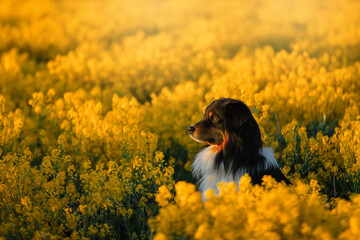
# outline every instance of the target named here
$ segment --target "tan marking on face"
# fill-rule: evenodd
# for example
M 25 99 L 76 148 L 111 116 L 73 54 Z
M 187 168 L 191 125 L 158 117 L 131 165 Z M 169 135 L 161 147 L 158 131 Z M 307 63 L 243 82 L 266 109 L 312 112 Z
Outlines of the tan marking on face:
M 213 112 L 209 112 L 209 116 L 210 118 L 213 114 Z
M 229 139 L 229 136 L 227 132 L 225 130 L 225 134 L 220 131 L 220 132 L 223 136 L 223 142 L 221 144 L 217 145 L 213 145 L 212 149 L 214 152 L 218 152 L 222 150 L 224 150 L 225 146 L 227 143 Z

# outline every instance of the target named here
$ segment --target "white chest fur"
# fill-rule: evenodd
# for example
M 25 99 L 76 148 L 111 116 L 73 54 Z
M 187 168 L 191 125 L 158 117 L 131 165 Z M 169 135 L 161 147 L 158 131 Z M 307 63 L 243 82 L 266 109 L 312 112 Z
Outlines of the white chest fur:
M 203 195 L 209 189 L 213 189 L 217 195 L 218 192 L 217 184 L 221 182 L 234 182 L 238 185 L 240 179 L 247 171 L 240 169 L 234 178 L 231 173 L 226 173 L 222 165 L 219 169 L 214 169 L 214 165 L 215 159 L 217 153 L 211 149 L 214 146 L 209 146 L 201 151 L 196 155 L 192 166 L 193 168 L 193 175 L 200 179 L 199 188 Z M 264 148 L 259 152 L 266 158 L 264 166 L 256 166 L 264 170 L 273 167 L 278 167 L 274 154 L 271 148 Z

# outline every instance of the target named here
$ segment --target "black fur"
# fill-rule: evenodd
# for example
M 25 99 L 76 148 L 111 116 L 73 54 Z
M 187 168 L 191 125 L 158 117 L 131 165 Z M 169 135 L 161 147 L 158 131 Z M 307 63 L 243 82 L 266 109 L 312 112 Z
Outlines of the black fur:
M 288 184 L 292 184 L 283 174 L 278 167 L 271 167 L 265 170 L 265 158 L 260 154 L 263 143 L 261 139 L 261 133 L 259 127 L 250 110 L 243 102 L 232 99 L 222 98 L 211 103 L 206 109 L 204 119 L 188 128 L 191 135 L 196 129 L 198 130 L 197 138 L 209 144 L 214 143 L 218 144 L 226 140 L 217 132 L 227 133 L 228 137 L 225 147 L 218 152 L 215 159 L 214 168 L 218 169 L 223 165 L 225 171 L 235 176 L 240 170 L 244 170 L 251 176 L 253 184 L 261 184 L 263 175 L 270 175 L 278 181 L 283 181 Z M 194 131 L 190 132 L 190 127 Z

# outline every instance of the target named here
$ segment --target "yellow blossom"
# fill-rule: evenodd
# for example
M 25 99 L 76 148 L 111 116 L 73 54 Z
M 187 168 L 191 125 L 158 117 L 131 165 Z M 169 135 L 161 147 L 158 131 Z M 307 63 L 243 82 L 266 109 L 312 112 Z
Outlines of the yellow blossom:
M 7 239 L 63 239 L 118 238 L 147 239 L 152 236 L 156 239 L 359 239 L 360 127 L 360 67 L 359 2 L 351 0 L 335 1 L 310 0 L 200 1 L 142 1 L 92 1 L 50 0 L 0 1 L 0 237 Z M 261 186 L 252 186 L 249 176 L 243 176 L 238 190 L 235 184 L 220 184 L 220 195 L 207 191 L 205 203 L 194 185 L 181 181 L 174 188 L 174 182 L 180 179 L 195 182 L 190 173 L 194 156 L 202 147 L 188 136 L 186 127 L 202 119 L 205 106 L 218 97 L 236 98 L 247 104 L 259 125 L 264 146 L 272 147 L 281 170 L 294 186 L 281 185 L 269 177 L 265 177 Z

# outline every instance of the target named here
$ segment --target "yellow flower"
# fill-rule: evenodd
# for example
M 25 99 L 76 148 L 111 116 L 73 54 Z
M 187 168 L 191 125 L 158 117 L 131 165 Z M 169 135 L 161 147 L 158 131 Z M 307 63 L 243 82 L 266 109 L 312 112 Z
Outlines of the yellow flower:
M 161 206 L 166 206 L 169 202 L 169 200 L 173 197 L 169 190 L 168 189 L 165 185 L 161 185 L 158 190 L 158 194 L 156 194 L 156 200 L 159 204 Z
M 153 239 L 156 240 L 167 240 L 168 239 L 165 234 L 161 233 L 157 233 L 154 237 Z
M 89 235 L 93 236 L 97 234 L 98 233 L 98 229 L 94 226 L 92 225 L 88 228 L 89 234 Z

